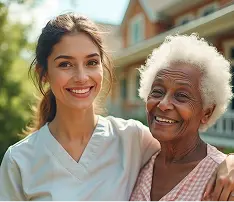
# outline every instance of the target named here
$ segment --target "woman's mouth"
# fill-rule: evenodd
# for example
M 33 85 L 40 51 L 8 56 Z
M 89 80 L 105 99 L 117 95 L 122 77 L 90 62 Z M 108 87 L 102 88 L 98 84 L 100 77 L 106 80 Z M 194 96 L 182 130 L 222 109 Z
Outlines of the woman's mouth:
M 66 90 L 72 94 L 74 96 L 78 98 L 84 98 L 88 97 L 93 87 L 92 85 L 91 87 L 81 88 L 67 88 Z
M 84 94 L 90 91 L 90 88 L 87 88 L 83 89 L 79 89 L 81 90 L 73 89 L 69 90 L 70 92 L 78 94 Z
M 176 123 L 177 123 L 179 122 L 173 119 L 167 118 L 162 117 L 154 116 L 154 120 L 157 124 L 164 125 L 172 125 Z

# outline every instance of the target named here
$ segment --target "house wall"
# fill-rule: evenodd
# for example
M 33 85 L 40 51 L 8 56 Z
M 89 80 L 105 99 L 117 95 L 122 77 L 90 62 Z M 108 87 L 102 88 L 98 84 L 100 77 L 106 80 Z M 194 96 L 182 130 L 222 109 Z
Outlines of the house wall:
M 141 6 L 138 0 L 136 0 L 131 3 L 132 4 L 128 10 L 128 12 L 126 16 L 124 25 L 122 29 L 123 43 L 123 47 L 125 48 L 129 46 L 129 42 L 128 40 L 130 24 L 131 19 L 137 15 L 142 13 L 144 15 L 145 25 L 145 29 L 144 36 L 145 34 L 145 39 L 147 39 L 153 36 L 155 32 L 155 27 L 153 23 L 149 20 L 145 12 Z
M 144 24 L 145 28 L 144 33 L 145 38 L 143 39 L 148 39 L 156 35 L 157 34 L 162 32 L 166 30 L 168 26 L 166 22 L 161 21 L 154 23 L 151 21 L 150 20 L 147 15 L 143 8 L 141 6 L 138 0 L 137 0 L 130 2 L 130 5 L 128 9 L 124 20 L 124 24 L 122 28 L 123 47 L 126 48 L 129 46 L 129 36 L 131 19 L 132 19 L 139 14 L 143 14 L 144 16 Z
M 127 66 L 117 67 L 118 71 L 116 73 L 116 77 L 117 81 L 114 87 L 113 94 L 111 98 L 112 99 L 110 103 L 111 107 L 110 108 L 114 111 L 118 112 L 122 117 L 133 117 L 137 116 L 141 117 L 145 117 L 144 103 L 136 97 L 135 100 L 132 95 L 137 91 L 134 89 L 135 81 L 134 74 L 133 72 L 143 64 L 145 63 L 145 60 L 140 60 L 140 61 L 136 58 L 135 62 Z M 160 22 L 157 24 L 153 24 L 148 18 L 145 12 L 138 1 L 132 1 L 131 5 L 127 11 L 128 12 L 125 17 L 125 21 L 122 28 L 122 34 L 124 43 L 124 47 L 127 48 L 128 46 L 128 33 L 127 35 L 130 19 L 140 13 L 144 14 L 146 22 L 145 23 L 145 33 L 146 39 L 150 38 L 165 30 L 166 27 L 164 23 L 160 25 L 161 30 L 157 26 Z M 197 14 L 201 8 L 213 2 L 218 2 L 219 6 L 223 7 L 231 3 L 231 0 L 204 0 L 204 2 L 198 5 L 194 6 L 179 13 L 172 17 L 175 23 L 177 17 L 178 18 L 189 13 L 194 13 L 196 17 Z M 224 49 L 223 45 L 225 41 L 229 40 L 234 39 L 234 32 L 231 31 L 227 33 L 222 33 L 222 35 L 218 35 L 210 36 L 208 40 L 215 46 L 216 46 L 218 50 L 224 53 Z M 121 96 L 121 80 L 125 77 L 127 84 L 127 96 L 125 100 Z
M 212 3 L 217 3 L 218 7 L 221 8 L 226 6 L 233 2 L 232 0 L 205 0 L 201 3 L 184 10 L 183 11 L 178 13 L 172 17 L 172 21 L 174 25 L 176 24 L 177 20 L 183 16 L 190 14 L 194 16 L 195 19 L 200 17 L 199 15 L 200 9 L 201 9 L 208 5 Z

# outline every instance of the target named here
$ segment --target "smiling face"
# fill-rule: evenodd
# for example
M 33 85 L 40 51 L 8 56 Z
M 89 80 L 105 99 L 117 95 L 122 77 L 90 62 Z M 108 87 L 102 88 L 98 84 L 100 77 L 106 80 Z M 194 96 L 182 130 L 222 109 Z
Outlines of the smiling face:
M 198 69 L 186 64 L 176 63 L 177 64 L 172 64 L 169 68 L 160 70 L 157 74 L 154 81 L 152 85 L 151 91 L 148 97 L 146 108 L 147 108 L 148 123 L 150 128 L 150 130 L 154 137 L 160 141 L 169 141 L 176 140 L 182 137 L 188 137 L 194 135 L 198 135 L 198 131 L 200 124 L 208 121 L 208 119 L 212 113 L 211 109 L 203 110 L 202 105 L 202 100 L 201 95 L 199 89 L 200 85 L 201 74 Z
M 57 107 L 65 106 L 71 108 L 80 110 L 87 109 L 93 106 L 93 103 L 100 90 L 102 85 L 103 75 L 103 70 L 101 60 L 100 52 L 97 46 L 93 42 L 86 34 L 82 33 L 71 35 L 66 35 L 62 37 L 61 41 L 54 46 L 52 52 L 48 58 L 48 71 L 46 77 L 46 81 L 48 81 L 53 92 L 55 96 L 56 100 Z

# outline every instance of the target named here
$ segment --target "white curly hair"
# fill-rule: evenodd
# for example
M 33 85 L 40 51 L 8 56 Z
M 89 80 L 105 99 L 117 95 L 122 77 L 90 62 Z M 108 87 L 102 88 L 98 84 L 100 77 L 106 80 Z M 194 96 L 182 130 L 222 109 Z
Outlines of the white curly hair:
M 164 41 L 159 48 L 154 49 L 152 53 L 148 58 L 145 65 L 141 66 L 140 70 L 140 81 L 139 96 L 146 102 L 151 89 L 152 84 L 158 71 L 165 68 L 169 67 L 171 63 L 179 62 L 191 65 L 193 67 L 198 68 L 202 72 L 202 76 L 200 86 L 200 90 L 203 103 L 203 108 L 205 108 L 212 105 L 216 106 L 212 115 L 209 120 L 206 124 L 201 124 L 199 130 L 203 132 L 205 131 L 217 121 L 217 120 L 226 110 L 232 97 L 232 91 L 230 83 L 231 80 L 230 65 L 229 61 L 224 58 L 217 50 L 216 48 L 206 42 L 205 39 L 199 37 L 197 34 L 194 33 L 188 36 L 186 35 L 178 35 L 170 36 L 166 37 Z

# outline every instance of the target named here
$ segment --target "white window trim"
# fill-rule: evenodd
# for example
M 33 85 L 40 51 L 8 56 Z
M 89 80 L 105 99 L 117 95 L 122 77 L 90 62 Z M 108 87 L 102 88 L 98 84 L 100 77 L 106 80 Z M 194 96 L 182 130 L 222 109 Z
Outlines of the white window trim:
M 191 12 L 189 13 L 188 13 L 179 17 L 175 20 L 175 25 L 177 26 L 181 25 L 181 22 L 185 19 L 189 19 L 189 21 L 191 21 L 195 19 L 195 15 Z
M 128 88 L 128 84 L 129 86 L 128 82 L 129 83 L 127 78 L 123 73 L 121 76 L 120 74 L 119 81 L 119 96 L 121 100 L 128 100 L 128 95 L 129 97 L 128 93 L 129 95 Z M 126 82 L 127 94 L 125 99 L 122 95 L 122 81 L 125 80 Z
M 230 53 L 230 49 L 233 48 L 234 48 L 234 39 L 229 39 L 231 40 L 225 40 L 227 41 L 223 42 L 224 54 L 227 59 L 231 62 L 231 65 L 234 65 L 234 57 L 232 60 Z
M 127 93 L 128 91 L 127 97 L 127 101 L 129 101 L 131 103 L 135 103 L 139 101 L 141 99 L 136 95 L 136 91 L 138 87 L 137 84 L 137 77 L 139 74 L 138 69 L 137 71 L 137 66 L 135 67 L 131 67 L 131 69 L 128 73 L 127 80 Z
M 232 66 L 234 66 L 234 58 L 231 58 L 230 51 L 231 48 L 234 48 L 234 39 L 229 39 L 231 40 L 225 40 L 227 41 L 223 42 L 223 46 L 224 54 L 225 58 L 229 60 Z M 232 110 L 230 105 L 228 108 L 228 109 Z
M 134 102 L 135 100 L 135 93 L 136 83 L 135 85 L 136 81 L 136 69 L 134 68 L 132 69 L 128 72 L 128 80 L 127 87 L 129 94 L 128 92 L 127 100 L 131 102 Z
M 211 7 L 215 7 L 216 10 L 220 9 L 219 8 L 219 3 L 218 2 L 215 2 L 208 4 L 199 9 L 198 12 L 197 16 L 199 17 L 203 17 L 204 11 L 209 8 Z
M 143 13 L 139 13 L 141 14 L 138 14 L 131 19 L 130 20 L 128 28 L 128 41 L 129 43 L 127 44 L 132 45 L 136 43 L 133 39 L 134 39 L 134 38 L 132 30 L 133 25 L 137 23 L 141 22 L 142 29 L 141 27 L 140 31 L 141 29 L 141 40 L 142 42 L 145 38 L 145 17 Z

